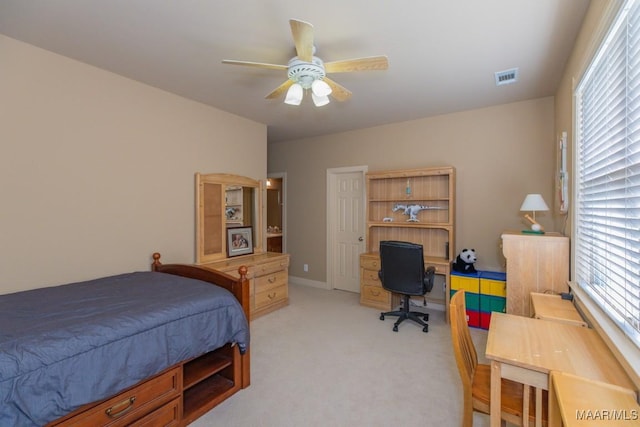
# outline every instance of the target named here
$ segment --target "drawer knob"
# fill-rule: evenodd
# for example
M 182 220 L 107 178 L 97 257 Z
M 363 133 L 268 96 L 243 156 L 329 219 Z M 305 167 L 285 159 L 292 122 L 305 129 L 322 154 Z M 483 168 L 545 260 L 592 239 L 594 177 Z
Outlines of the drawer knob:
M 133 396 L 126 399 L 121 402 L 116 404 L 109 408 L 105 410 L 106 415 L 112 418 L 117 418 L 125 414 L 131 410 L 137 397 Z
M 271 300 L 273 300 L 277 295 L 277 293 L 275 292 L 272 294 L 267 294 L 268 298 Z
M 275 283 L 277 279 L 276 276 L 272 276 L 267 279 L 269 283 Z
M 374 296 L 378 296 L 380 295 L 380 291 L 376 290 L 372 290 L 371 293 Z

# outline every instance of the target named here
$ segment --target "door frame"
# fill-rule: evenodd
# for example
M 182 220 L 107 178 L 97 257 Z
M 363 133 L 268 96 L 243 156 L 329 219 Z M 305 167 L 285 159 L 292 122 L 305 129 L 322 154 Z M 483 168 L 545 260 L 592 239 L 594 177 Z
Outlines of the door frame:
M 282 179 L 282 201 L 281 199 L 282 211 L 281 213 L 282 217 L 282 252 L 287 253 L 287 213 L 286 205 L 287 201 L 287 178 L 286 180 L 287 172 L 275 172 L 273 173 L 268 173 L 266 178 L 277 178 Z M 266 223 L 266 193 L 265 195 L 265 225 Z M 265 234 L 266 232 L 266 224 L 265 226 Z M 265 192 L 266 190 L 266 184 L 265 186 Z M 266 238 L 265 240 L 265 246 L 266 244 Z
M 336 225 L 335 210 L 337 200 L 336 191 L 334 190 L 337 176 L 341 174 L 348 173 L 360 172 L 362 175 L 363 188 L 362 186 L 364 206 L 366 206 L 366 181 L 365 176 L 368 171 L 368 166 L 363 165 L 361 166 L 354 166 L 331 168 L 327 169 L 327 238 L 326 256 L 327 264 L 326 276 L 327 282 L 327 289 L 335 289 L 333 281 L 335 268 L 332 256 L 331 257 L 332 250 L 335 244 L 335 233 L 334 229 Z M 362 224 L 366 224 L 366 213 L 366 209 L 362 209 Z M 366 225 L 363 231 L 364 247 L 367 248 L 366 235 Z M 354 266 L 357 272 L 360 266 Z

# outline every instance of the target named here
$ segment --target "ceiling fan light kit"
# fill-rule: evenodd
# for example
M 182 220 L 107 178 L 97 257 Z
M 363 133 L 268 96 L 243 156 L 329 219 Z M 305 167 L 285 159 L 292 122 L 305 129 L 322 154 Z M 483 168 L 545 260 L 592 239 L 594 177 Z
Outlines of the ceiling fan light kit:
M 326 76 L 327 72 L 346 72 L 372 70 L 386 70 L 388 66 L 387 56 L 381 56 L 335 61 L 326 64 L 319 58 L 314 56 L 315 48 L 313 41 L 313 27 L 310 23 L 292 19 L 290 24 L 297 55 L 289 61 L 288 66 L 255 62 L 231 60 L 222 60 L 224 64 L 240 65 L 279 70 L 286 69 L 288 79 L 264 98 L 269 99 L 277 98 L 286 92 L 285 103 L 291 105 L 300 105 L 302 101 L 305 90 L 311 89 L 312 99 L 315 105 L 319 107 L 329 103 L 329 94 L 339 101 L 345 101 L 351 97 L 351 92 Z
M 292 58 L 289 62 L 287 75 L 293 83 L 287 92 L 285 103 L 291 105 L 300 105 L 303 97 L 303 90 L 311 89 L 313 102 L 318 107 L 328 104 L 329 100 L 328 96 L 332 91 L 331 87 L 322 80 L 326 75 L 322 60 L 314 56 L 311 62 L 302 61 L 297 57 Z

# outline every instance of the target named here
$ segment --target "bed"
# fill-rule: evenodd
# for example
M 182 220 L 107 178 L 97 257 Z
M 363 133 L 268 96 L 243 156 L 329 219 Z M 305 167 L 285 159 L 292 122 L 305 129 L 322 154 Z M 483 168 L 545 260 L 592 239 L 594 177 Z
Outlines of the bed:
M 128 273 L 81 282 L 21 292 L 0 296 L 0 425 L 22 426 L 63 425 L 186 425 L 250 383 L 249 342 L 249 291 L 245 268 L 241 266 L 239 279 L 211 270 L 189 265 L 162 264 L 156 252 L 151 271 Z

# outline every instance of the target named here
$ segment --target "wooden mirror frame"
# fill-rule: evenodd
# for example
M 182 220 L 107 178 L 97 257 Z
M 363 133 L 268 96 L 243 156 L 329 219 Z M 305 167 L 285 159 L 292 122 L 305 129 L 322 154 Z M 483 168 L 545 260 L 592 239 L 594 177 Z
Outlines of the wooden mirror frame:
M 203 264 L 228 258 L 227 251 L 227 231 L 225 209 L 226 211 L 226 191 L 228 187 L 236 187 L 249 188 L 253 190 L 251 211 L 251 223 L 246 225 L 252 226 L 254 235 L 253 247 L 253 253 L 260 253 L 264 251 L 263 195 L 265 191 L 263 182 L 248 177 L 230 174 L 206 174 L 196 173 L 196 264 Z

